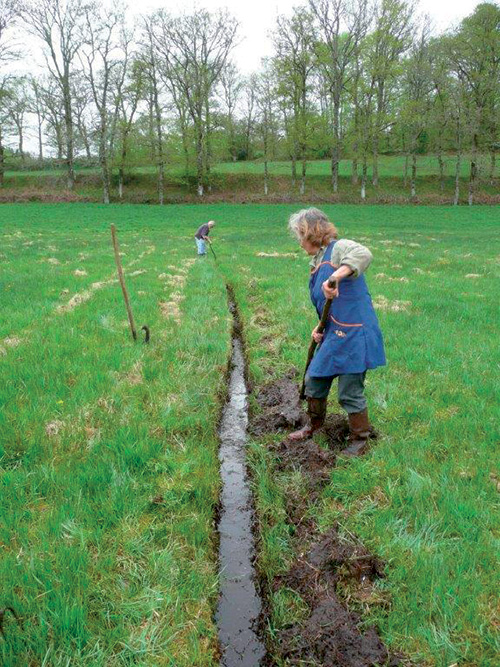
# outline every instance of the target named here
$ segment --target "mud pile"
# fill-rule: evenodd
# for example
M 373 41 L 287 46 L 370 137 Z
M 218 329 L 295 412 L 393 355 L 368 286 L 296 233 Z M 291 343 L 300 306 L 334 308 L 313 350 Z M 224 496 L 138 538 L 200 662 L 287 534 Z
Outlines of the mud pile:
M 275 589 L 285 586 L 297 592 L 309 605 L 311 613 L 305 623 L 293 626 L 281 632 L 279 639 L 280 653 L 289 665 L 322 665 L 330 667 L 370 667 L 374 665 L 397 665 L 401 663 L 398 657 L 390 656 L 373 627 L 364 631 L 361 627 L 361 618 L 344 607 L 336 593 L 337 585 L 354 580 L 364 584 L 384 575 L 382 562 L 370 555 L 361 545 L 341 540 L 335 527 L 313 545 L 307 555 L 298 559 L 287 574 L 275 580 Z
M 253 435 L 258 436 L 268 433 L 274 433 L 291 429 L 300 426 L 305 423 L 306 416 L 299 397 L 298 381 L 298 372 L 292 368 L 285 376 L 267 384 L 258 392 L 256 399 L 262 412 L 253 419 L 250 430 Z
M 382 563 L 369 553 L 361 544 L 341 538 L 335 527 L 321 537 L 317 537 L 317 528 L 310 512 L 328 481 L 338 453 L 345 447 L 349 429 L 347 418 L 340 414 L 329 414 L 321 435 L 299 442 L 286 439 L 270 446 L 275 458 L 275 471 L 300 471 L 307 491 L 290 489 L 285 500 L 288 521 L 293 530 L 297 553 L 302 554 L 294 563 L 287 574 L 276 578 L 272 585 L 275 591 L 283 587 L 294 590 L 309 606 L 310 614 L 306 621 L 280 631 L 276 639 L 276 647 L 280 657 L 288 665 L 321 665 L 327 667 L 371 667 L 375 665 L 399 665 L 399 657 L 391 656 L 373 628 L 363 629 L 361 617 L 347 609 L 338 594 L 338 587 L 359 588 L 360 592 L 369 593 L 376 578 L 384 576 Z M 256 396 L 261 411 L 252 421 L 251 431 L 254 435 L 291 430 L 305 423 L 305 415 L 299 397 L 299 374 L 293 368 L 287 375 L 264 386 Z

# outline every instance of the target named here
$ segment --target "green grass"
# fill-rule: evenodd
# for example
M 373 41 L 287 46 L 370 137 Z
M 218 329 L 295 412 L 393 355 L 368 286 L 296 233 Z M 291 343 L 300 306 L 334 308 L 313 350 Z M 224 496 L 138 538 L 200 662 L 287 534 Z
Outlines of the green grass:
M 125 665 L 216 665 L 216 634 L 213 617 L 217 596 L 216 538 L 213 522 L 219 489 L 216 426 L 224 391 L 230 332 L 224 281 L 234 284 L 244 324 L 253 387 L 303 363 L 314 316 L 307 294 L 308 259 L 286 233 L 286 219 L 297 206 L 225 205 L 159 207 L 32 204 L 0 207 L 0 353 L 0 463 L 1 505 L 0 550 L 1 606 L 11 604 L 23 614 L 24 630 L 6 620 L 6 641 L 0 641 L 0 662 L 7 665 Z M 494 569 L 498 545 L 498 362 L 498 212 L 492 208 L 338 206 L 324 206 L 344 236 L 366 242 L 375 256 L 367 277 L 385 336 L 389 365 L 369 375 L 367 391 L 373 420 L 383 436 L 367 457 L 337 466 L 312 513 L 322 531 L 337 521 L 387 562 L 387 576 L 365 607 L 366 623 L 376 623 L 387 645 L 429 665 L 496 665 L 499 600 Z M 301 479 L 277 475 L 265 440 L 252 442 L 250 453 L 260 528 L 259 566 L 272 603 L 269 635 L 308 613 L 301 599 L 269 590 L 274 575 L 285 571 L 294 556 L 292 534 L 283 507 L 291 486 L 300 493 Z M 152 344 L 131 343 L 110 245 L 109 222 L 117 224 L 126 276 L 137 323 L 152 326 Z M 210 258 L 194 263 L 193 233 L 209 217 L 218 221 L 214 233 L 219 271 Z M 65 308 L 74 294 L 90 294 L 74 308 Z M 261 251 L 281 253 L 279 257 L 258 257 Z
M 336 467 L 320 503 L 312 511 L 321 530 L 336 522 L 359 537 L 388 563 L 387 574 L 368 608 L 368 620 L 377 624 L 386 643 L 416 659 L 435 665 L 495 665 L 498 654 L 497 587 L 495 581 L 498 546 L 498 420 L 499 416 L 498 361 L 498 212 L 492 209 L 468 211 L 438 208 L 324 207 L 346 237 L 360 239 L 373 249 L 375 259 L 367 277 L 387 343 L 388 367 L 369 374 L 368 393 L 372 418 L 384 435 L 368 457 Z M 302 367 L 314 315 L 307 296 L 307 259 L 301 255 L 289 257 L 297 248 L 284 232 L 284 221 L 293 208 L 262 209 L 244 213 L 245 237 L 232 233 L 238 259 L 236 270 L 230 269 L 245 322 L 252 375 L 259 383 L 293 366 Z M 261 527 L 260 569 L 270 584 L 274 575 L 285 571 L 293 557 L 292 530 L 286 523 L 284 497 L 297 480 L 276 473 L 264 442 L 254 442 L 252 456 Z M 270 633 L 289 622 L 278 594 L 270 592 L 273 609 Z M 259 248 L 284 253 L 283 257 L 257 257 Z M 330 409 L 339 410 L 333 395 Z M 482 248 L 479 262 L 474 248 Z M 251 247 L 248 236 L 256 235 Z
M 308 160 L 307 165 L 306 191 L 304 195 L 299 195 L 299 184 L 291 183 L 291 163 L 287 161 L 269 161 L 269 196 L 263 195 L 264 166 L 262 160 L 218 163 L 213 166 L 211 174 L 212 190 L 208 195 L 210 201 L 264 201 L 270 203 L 277 201 L 322 201 L 354 203 L 360 202 L 360 185 L 351 184 L 351 159 L 343 159 L 339 167 L 339 192 L 333 195 L 331 184 L 331 166 L 329 160 Z M 47 201 L 52 198 L 56 201 L 101 201 L 102 193 L 99 168 L 76 168 L 76 186 L 71 194 L 66 189 L 66 172 L 62 169 L 24 171 L 10 169 L 5 172 L 5 182 L 1 195 L 2 201 Z M 444 155 L 445 172 L 444 189 L 440 185 L 438 162 L 434 155 L 420 155 L 417 159 L 417 203 L 449 204 L 453 201 L 455 185 L 455 155 Z M 372 166 L 369 162 L 366 201 L 373 203 L 416 203 L 410 197 L 410 183 L 403 180 L 405 159 L 401 156 L 383 156 L 379 158 L 379 184 L 376 188 L 371 185 Z M 134 203 L 156 203 L 158 199 L 156 177 L 156 166 L 149 165 L 136 165 L 127 170 L 123 200 Z M 190 175 L 186 178 L 184 166 L 175 161 L 166 166 L 165 197 L 167 202 L 199 201 L 196 192 L 196 177 L 193 165 Z M 476 203 L 498 204 L 498 181 L 500 167 L 497 163 L 494 181 L 490 182 L 489 156 L 485 155 L 479 158 L 479 177 L 476 189 Z M 465 155 L 461 164 L 461 203 L 467 202 L 470 163 Z M 117 202 L 117 169 L 113 169 L 111 198 Z
M 1 208 L 7 269 L 1 327 L 13 345 L 2 340 L 0 405 L 2 526 L 0 531 L 2 604 L 12 604 L 25 618 L 23 631 L 11 623 L 6 624 L 7 639 L 0 647 L 3 665 L 48 664 L 115 665 L 135 663 L 161 665 L 215 664 L 216 633 L 211 615 L 218 595 L 213 515 L 219 487 L 216 429 L 230 337 L 224 285 L 209 263 L 190 264 L 193 242 L 174 225 L 162 226 L 164 212 L 157 211 L 156 230 L 141 222 L 135 211 L 35 206 Z M 96 282 L 115 277 L 108 225 L 110 219 L 118 224 L 124 264 L 138 325 L 149 323 L 153 335 L 149 346 L 131 343 L 119 287 L 114 281 L 92 292 L 90 298 L 71 310 L 59 312 L 75 293 L 85 293 Z M 75 266 L 87 270 L 87 276 L 73 277 Z M 59 258 L 60 265 L 46 265 L 46 256 Z M 161 303 L 166 311 L 176 316 L 162 316 Z M 61 295 L 61 285 L 71 290 Z

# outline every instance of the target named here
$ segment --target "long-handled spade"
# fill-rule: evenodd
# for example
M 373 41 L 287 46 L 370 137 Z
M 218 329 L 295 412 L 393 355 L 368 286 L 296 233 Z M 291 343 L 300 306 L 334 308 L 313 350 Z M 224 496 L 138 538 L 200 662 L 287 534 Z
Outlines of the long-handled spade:
M 127 312 L 131 333 L 134 340 L 137 340 L 137 333 L 130 303 L 128 292 L 126 287 L 121 263 L 118 240 L 116 232 L 116 228 L 114 224 L 111 224 L 111 230 L 112 240 L 119 281 L 121 286 Z M 150 331 L 148 326 L 145 325 L 140 328 L 145 332 L 144 342 L 148 343 L 150 339 Z
M 300 399 L 303 400 L 306 398 L 305 393 L 305 380 L 307 371 L 312 360 L 318 344 L 314 339 L 312 339 L 308 350 L 308 354 L 303 379 L 300 394 Z M 325 301 L 322 312 L 321 318 L 316 330 L 319 333 L 323 333 L 327 323 L 330 307 L 333 299 L 330 298 Z M 335 289 L 336 285 L 335 279 L 329 278 L 328 282 L 329 288 Z
M 217 258 L 212 246 L 212 243 L 209 241 L 208 243 L 215 260 L 217 261 Z

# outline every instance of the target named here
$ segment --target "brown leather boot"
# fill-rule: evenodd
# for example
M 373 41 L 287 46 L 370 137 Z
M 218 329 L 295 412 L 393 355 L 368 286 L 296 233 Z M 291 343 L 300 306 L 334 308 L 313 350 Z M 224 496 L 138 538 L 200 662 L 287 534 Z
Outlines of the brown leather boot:
M 296 441 L 304 440 L 312 436 L 312 434 L 323 426 L 325 420 L 327 404 L 327 399 L 309 398 L 307 398 L 308 408 L 308 422 L 304 427 L 288 435 L 288 439 Z
M 348 414 L 349 425 L 350 431 L 348 439 L 349 445 L 345 449 L 340 452 L 340 455 L 350 457 L 358 456 L 364 454 L 367 450 L 369 445 L 368 440 L 371 433 L 371 427 L 369 421 L 367 408 L 361 412 Z

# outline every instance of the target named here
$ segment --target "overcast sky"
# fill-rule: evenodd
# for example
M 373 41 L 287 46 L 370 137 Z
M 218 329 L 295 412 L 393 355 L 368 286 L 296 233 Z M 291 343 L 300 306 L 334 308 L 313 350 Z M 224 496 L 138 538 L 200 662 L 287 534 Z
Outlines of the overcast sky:
M 190 0 L 183 2 L 176 0 L 146 0 L 142 3 L 132 4 L 132 0 L 128 0 L 130 9 L 126 12 L 130 16 L 148 13 L 152 9 L 162 7 L 174 13 L 190 12 L 195 6 L 212 10 L 226 7 L 236 17 L 240 24 L 239 35 L 240 43 L 233 52 L 233 58 L 244 75 L 259 69 L 261 58 L 272 55 L 272 45 L 269 33 L 274 29 L 277 15 L 290 14 L 294 6 L 307 4 L 307 0 L 240 0 L 200 0 L 195 3 Z M 430 16 L 436 32 L 441 32 L 457 24 L 473 11 L 479 0 L 417 0 L 419 12 Z M 33 62 L 37 64 L 39 71 L 44 66 L 39 41 L 24 34 L 20 41 L 28 47 L 30 55 L 20 62 L 14 63 L 8 68 L 20 74 L 33 70 Z M 25 149 L 29 151 L 37 151 L 35 129 L 30 127 L 26 133 Z M 17 140 L 13 137 L 8 139 L 8 145 L 15 146 Z M 111 4 L 115 4 L 115 0 L 106 0 Z
M 274 28 L 276 16 L 280 14 L 289 14 L 294 6 L 307 3 L 296 0 L 225 0 L 201 0 L 195 4 L 211 10 L 222 7 L 227 7 L 240 23 L 240 37 L 242 41 L 234 52 L 234 57 L 241 70 L 246 73 L 253 71 L 259 68 L 261 58 L 272 54 L 272 48 L 268 33 Z M 436 30 L 441 32 L 456 24 L 463 18 L 472 12 L 480 0 L 421 0 L 417 3 L 421 14 L 429 14 Z M 187 11 L 194 6 L 192 2 L 181 3 L 176 0 L 145 0 L 145 4 L 140 6 L 140 12 L 144 12 L 151 8 L 165 7 L 174 13 Z

